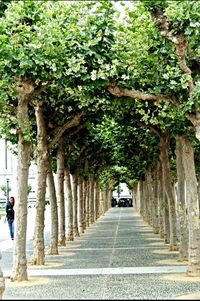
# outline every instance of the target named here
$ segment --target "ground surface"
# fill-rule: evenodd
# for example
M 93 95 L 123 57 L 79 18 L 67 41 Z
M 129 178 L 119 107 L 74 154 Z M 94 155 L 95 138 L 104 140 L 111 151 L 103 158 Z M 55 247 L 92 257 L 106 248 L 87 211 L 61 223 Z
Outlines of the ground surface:
M 146 299 L 150 300 L 189 299 L 200 299 L 200 278 L 186 277 L 187 262 L 181 263 L 178 260 L 178 252 L 169 252 L 169 246 L 163 243 L 159 236 L 154 234 L 151 229 L 134 210 L 132 207 L 126 208 L 112 208 L 102 217 L 72 242 L 68 242 L 66 246 L 59 248 L 59 255 L 50 256 L 46 254 L 46 265 L 37 267 L 28 265 L 28 270 L 29 280 L 25 282 L 19 283 L 11 282 L 9 278 L 12 267 L 12 240 L 7 240 L 0 243 L 2 254 L 1 267 L 6 279 L 6 288 L 2 299 L 35 299 L 39 300 L 43 299 L 88 300 L 108 300 L 127 299 L 131 300 Z M 33 248 L 33 243 L 31 230 L 29 227 L 29 239 L 27 245 L 27 258 L 29 261 Z M 49 228 L 46 224 L 45 238 L 46 246 L 48 246 L 49 238 Z M 34 211 L 30 214 L 34 218 Z M 46 215 L 50 214 L 47 209 Z

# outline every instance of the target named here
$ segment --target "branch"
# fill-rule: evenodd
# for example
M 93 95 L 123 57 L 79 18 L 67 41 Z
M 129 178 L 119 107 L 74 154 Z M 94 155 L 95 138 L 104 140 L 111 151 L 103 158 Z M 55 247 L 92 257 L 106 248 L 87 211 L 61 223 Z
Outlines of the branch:
M 177 100 L 173 97 L 163 96 L 165 95 L 156 95 L 154 94 L 141 92 L 133 89 L 131 90 L 117 86 L 115 82 L 114 81 L 110 81 L 108 88 L 108 91 L 113 95 L 117 97 L 129 97 L 135 99 L 141 100 L 158 101 L 164 100 L 164 101 L 175 104 L 177 107 L 178 103 Z
M 34 82 L 32 80 L 25 77 L 20 77 L 22 78 L 15 78 L 16 80 L 19 84 L 19 86 L 15 88 L 15 91 L 19 94 L 28 95 L 32 95 L 33 91 L 34 93 L 35 87 Z
M 70 132 L 68 137 L 72 137 L 72 136 L 77 134 L 78 133 L 87 126 L 84 124 L 83 124 L 79 126 L 76 130 L 71 132 L 71 134 Z
M 172 23 L 168 21 L 164 13 L 163 9 L 157 7 L 156 6 L 152 12 L 152 18 L 154 22 L 157 26 L 162 36 L 166 39 L 171 40 L 174 44 L 176 49 L 176 53 L 180 64 L 180 67 L 184 74 L 188 74 L 190 77 L 189 81 L 188 79 L 189 91 L 189 96 L 191 97 L 193 93 L 194 89 L 194 85 L 191 74 L 193 74 L 191 70 L 187 65 L 185 57 L 186 57 L 186 52 L 188 45 L 188 37 L 183 33 L 178 34 L 174 34 L 171 29 L 172 29 Z
M 3 105 L 3 109 L 1 105 L 0 109 L 1 113 L 0 113 L 2 116 L 3 112 L 2 114 L 3 110 L 5 113 L 7 110 L 10 111 L 10 112 L 15 114 L 16 116 L 17 110 L 16 106 L 12 105 L 14 104 L 5 103 L 7 104 Z
M 16 87 L 15 90 L 17 93 L 23 95 L 23 98 L 20 99 L 26 102 L 29 102 L 32 97 L 38 95 L 48 87 L 55 79 L 56 78 L 53 78 L 47 81 L 46 84 L 40 85 L 38 88 L 35 84 L 31 79 L 24 77 L 22 78 L 15 78 L 15 79 L 19 84 L 21 86 Z
M 34 90 L 33 95 L 33 96 L 37 96 L 38 95 L 47 88 L 49 87 L 49 85 L 57 78 L 53 78 L 49 79 L 46 83 L 46 84 L 41 85 Z
M 61 127 L 57 130 L 57 132 L 52 140 L 49 144 L 48 147 L 50 148 L 58 142 L 58 141 L 66 130 L 79 124 L 82 116 L 86 113 L 82 112 L 78 114 L 73 118 L 73 119 L 67 122 Z
M 86 148 L 88 147 L 84 146 L 80 149 L 79 156 L 78 157 L 80 158 L 82 153 L 86 150 Z
M 139 126 L 144 127 L 149 129 L 153 132 L 160 137 L 162 136 L 162 131 L 159 129 L 161 128 L 159 128 L 154 125 L 154 126 L 150 124 L 146 124 L 146 123 L 140 120 L 134 119 L 134 120 Z
M 8 119 L 12 121 L 16 121 L 17 119 L 16 115 L 14 116 L 10 114 L 6 113 L 2 112 L 4 113 L 0 113 L 0 117 L 6 119 Z
M 67 137 L 63 136 L 65 140 L 65 142 L 70 141 L 74 141 L 72 142 L 77 143 L 80 138 L 81 138 L 80 135 L 80 131 L 86 127 L 86 124 L 84 124 L 80 125 L 78 128 L 77 127 L 75 131 L 73 128 L 71 132 L 68 131 L 67 133 Z

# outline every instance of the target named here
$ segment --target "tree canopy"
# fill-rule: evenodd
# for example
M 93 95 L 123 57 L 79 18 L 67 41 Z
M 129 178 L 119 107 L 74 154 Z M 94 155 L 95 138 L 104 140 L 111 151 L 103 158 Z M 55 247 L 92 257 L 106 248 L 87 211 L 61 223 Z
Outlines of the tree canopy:
M 36 92 L 28 105 L 30 124 L 26 134 L 31 136 L 32 141 L 36 144 L 37 130 L 34 112 L 35 101 L 42 100 L 44 107 L 43 111 L 47 129 L 47 138 L 50 143 L 66 123 L 73 119 L 78 114 L 83 114 L 80 124 L 80 130 L 73 128 L 65 132 L 66 147 L 70 147 L 71 158 L 68 163 L 82 166 L 85 159 L 90 160 L 94 170 L 104 173 L 109 171 L 109 176 L 126 181 L 142 178 L 145 170 L 158 155 L 158 138 L 152 130 L 155 126 L 162 132 L 169 132 L 172 138 L 184 133 L 194 140 L 194 131 L 198 137 L 199 91 L 199 47 L 198 34 L 200 5 L 198 1 L 130 1 L 129 5 L 122 1 L 126 7 L 123 18 L 119 18 L 119 10 L 112 1 L 28 1 L 0 1 L 0 83 L 1 135 L 17 144 L 16 132 L 18 127 L 16 110 L 17 106 L 17 92 L 23 93 L 23 83 L 31 84 Z

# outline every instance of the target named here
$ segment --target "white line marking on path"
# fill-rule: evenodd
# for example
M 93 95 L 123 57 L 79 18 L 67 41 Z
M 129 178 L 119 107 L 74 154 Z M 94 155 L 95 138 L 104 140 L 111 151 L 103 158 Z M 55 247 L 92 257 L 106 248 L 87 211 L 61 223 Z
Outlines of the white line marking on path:
M 106 275 L 104 274 L 111 275 L 133 274 L 155 274 L 176 273 L 185 273 L 187 269 L 187 266 L 162 266 L 154 267 L 151 266 L 147 267 L 127 267 L 105 268 L 100 268 L 78 269 L 49 269 L 43 270 L 45 269 L 32 270 L 28 269 L 28 276 L 72 276 L 93 275 Z M 12 271 L 8 270 L 2 270 L 4 277 L 10 277 Z
M 165 247 L 167 246 L 152 246 L 142 247 L 136 246 L 138 247 L 115 247 L 115 250 L 129 250 L 142 249 L 146 250 L 144 249 L 164 249 L 168 250 L 169 249 Z M 65 247 L 67 248 L 63 247 L 62 250 L 79 251 L 96 251 L 101 250 L 99 251 L 110 250 L 114 249 L 112 247 L 108 248 L 102 248 L 104 247 L 100 248 L 76 248 L 70 247 L 72 248 Z M 170 250 L 169 253 L 170 255 Z

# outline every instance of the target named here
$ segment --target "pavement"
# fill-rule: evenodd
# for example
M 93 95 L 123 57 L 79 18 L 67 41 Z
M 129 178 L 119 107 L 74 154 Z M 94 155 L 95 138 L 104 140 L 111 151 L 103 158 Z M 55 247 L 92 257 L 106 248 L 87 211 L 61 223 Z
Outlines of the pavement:
M 0 248 L 2 252 L 2 257 L 0 264 L 6 283 L 6 287 L 3 296 L 3 300 L 29 300 L 104 300 L 168 300 L 179 299 L 200 300 L 200 277 L 190 277 L 186 275 L 187 267 L 187 262 L 182 263 L 178 261 L 178 252 L 173 251 L 169 252 L 169 246 L 160 239 L 158 234 L 154 234 L 151 228 L 144 222 L 139 214 L 131 207 L 115 207 L 110 209 L 84 232 L 80 237 L 76 237 L 73 242 L 67 242 L 65 247 L 59 247 L 59 255 L 45 255 L 46 261 L 45 266 L 32 266 L 28 265 L 28 281 L 18 282 L 11 282 L 9 278 L 11 274 L 12 266 L 12 252 L 13 242 L 9 239 L 0 243 Z M 32 234 L 30 230 L 27 242 L 27 259 L 29 262 L 33 249 L 33 243 Z M 50 228 L 47 224 L 45 232 L 45 244 L 47 248 L 49 242 Z M 29 223 L 28 229 L 31 229 L 31 221 Z M 35 215 L 32 210 L 30 216 Z M 48 216 L 49 211 L 45 212 Z

